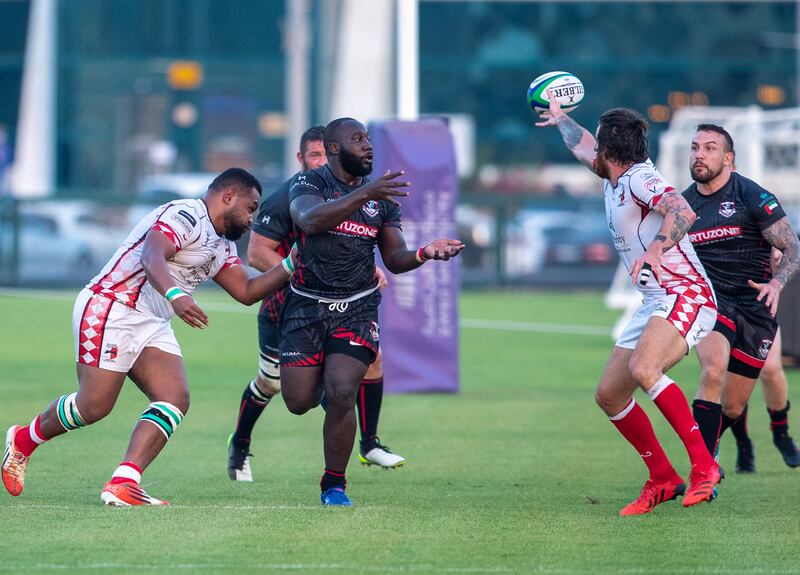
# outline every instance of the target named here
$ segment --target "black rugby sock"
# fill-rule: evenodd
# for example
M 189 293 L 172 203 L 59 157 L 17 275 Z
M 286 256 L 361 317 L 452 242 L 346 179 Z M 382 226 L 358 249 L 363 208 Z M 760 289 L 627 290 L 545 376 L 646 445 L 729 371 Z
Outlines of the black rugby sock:
M 250 443 L 252 430 L 271 398 L 263 395 L 257 387 L 255 381 L 251 381 L 246 387 L 243 393 L 240 406 L 239 416 L 233 438 L 233 444 L 240 449 L 247 447 Z
M 692 410 L 694 418 L 697 423 L 707 449 L 713 458 L 715 454 L 717 443 L 722 433 L 722 415 L 721 404 L 704 400 L 695 399 L 692 404 Z
M 790 408 L 790 403 L 788 400 L 786 407 L 780 410 L 772 410 L 768 409 L 771 423 L 769 424 L 774 436 L 788 435 L 788 412 Z
M 373 447 L 377 437 L 377 431 L 378 423 L 382 402 L 383 391 L 384 387 L 383 382 L 383 376 L 375 379 L 366 379 L 362 380 L 357 398 L 357 406 L 359 421 L 361 451 L 367 451 Z
M 730 427 L 733 434 L 738 444 L 747 444 L 750 440 L 747 430 L 747 424 L 748 406 L 746 405 L 742 414 Z
M 340 487 L 344 489 L 346 488 L 346 479 L 344 470 L 340 472 L 332 470 L 326 468 L 320 480 L 320 487 L 323 492 L 333 487 Z

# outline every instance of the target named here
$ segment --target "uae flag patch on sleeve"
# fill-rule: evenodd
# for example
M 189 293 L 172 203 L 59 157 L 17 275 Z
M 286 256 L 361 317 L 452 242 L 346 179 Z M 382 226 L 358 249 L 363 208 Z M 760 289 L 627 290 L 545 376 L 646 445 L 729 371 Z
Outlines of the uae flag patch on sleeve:
M 776 200 L 772 199 L 773 200 L 768 201 L 765 207 L 766 212 L 770 215 L 772 215 L 773 211 L 778 208 L 778 204 Z

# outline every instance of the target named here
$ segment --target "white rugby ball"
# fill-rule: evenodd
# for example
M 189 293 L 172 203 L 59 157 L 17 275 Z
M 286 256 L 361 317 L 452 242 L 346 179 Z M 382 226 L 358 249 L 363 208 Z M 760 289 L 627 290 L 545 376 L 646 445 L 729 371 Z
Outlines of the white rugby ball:
M 569 112 L 577 108 L 584 97 L 584 86 L 580 79 L 566 71 L 554 71 L 543 74 L 535 79 L 528 88 L 527 96 L 529 105 L 537 112 L 548 110 L 550 102 L 547 90 L 551 90 L 564 111 Z

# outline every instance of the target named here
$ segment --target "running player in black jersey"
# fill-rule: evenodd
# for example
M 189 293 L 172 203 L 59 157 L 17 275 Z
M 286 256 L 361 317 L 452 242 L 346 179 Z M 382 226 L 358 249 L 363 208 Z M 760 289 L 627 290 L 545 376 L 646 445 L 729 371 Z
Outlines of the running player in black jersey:
M 696 347 L 702 370 L 701 384 L 692 407 L 709 451 L 715 454 L 720 436 L 743 412 L 775 338 L 778 325 L 775 318 L 781 289 L 800 266 L 800 243 L 775 195 L 733 170 L 734 146 L 731 136 L 724 128 L 711 124 L 700 124 L 691 146 L 690 169 L 694 182 L 683 193 L 698 217 L 689 233 L 693 245 L 712 281 L 718 300 L 719 316 L 713 332 Z M 771 245 L 783 252 L 783 257 L 774 275 L 770 268 Z
M 776 331 L 775 339 L 760 374 L 763 397 L 770 417 L 770 426 L 773 436 L 773 443 L 779 451 L 786 465 L 793 468 L 800 467 L 800 451 L 789 433 L 788 414 L 789 405 L 788 396 L 788 382 L 782 363 L 781 328 Z M 754 449 L 752 441 L 748 434 L 747 425 L 748 409 L 747 405 L 742 415 L 730 428 L 736 440 L 737 456 L 735 469 L 737 473 L 752 473 L 756 472 Z M 783 253 L 773 247 L 771 264 L 772 270 L 776 271 Z
M 257 375 L 245 388 L 241 399 L 235 431 L 229 438 L 227 471 L 231 481 L 253 481 L 250 447 L 252 431 L 257 421 L 273 397 L 280 392 L 279 350 L 280 316 L 289 283 L 264 299 L 258 314 L 259 364 Z M 289 211 L 289 192 L 290 178 L 262 202 L 260 209 L 252 228 L 248 248 L 248 264 L 261 271 L 269 269 L 288 254 L 297 236 Z M 377 429 L 383 394 L 383 377 L 380 352 L 362 382 L 357 403 L 359 429 L 361 433 L 360 454 L 361 463 L 395 469 L 405 463 L 404 458 L 392 452 L 378 440 Z M 301 138 L 297 159 L 303 172 L 321 167 L 327 162 L 323 142 L 324 126 L 315 126 L 305 131 Z M 382 287 L 387 282 L 383 272 L 376 268 Z
M 325 470 L 320 482 L 322 504 L 328 506 L 352 506 L 345 492 L 345 473 L 355 439 L 355 402 L 360 383 L 379 349 L 378 306 L 380 299 L 375 271 L 374 248 L 377 243 L 387 269 L 393 273 L 403 273 L 415 269 L 431 258 L 445 260 L 458 255 L 464 247 L 460 240 L 439 239 L 415 250 L 408 250 L 402 231 L 398 197 L 407 196 L 409 183 L 396 180 L 404 172 L 392 172 L 367 183 L 366 177 L 372 172 L 373 151 L 365 126 L 351 118 L 340 118 L 328 124 L 323 135 L 328 165 L 294 177 L 290 189 L 290 212 L 301 233 L 298 243 L 297 281 L 292 282 L 284 305 L 280 349 L 282 390 L 287 407 L 295 414 L 303 414 L 318 404 L 323 390 L 328 404 L 323 429 Z

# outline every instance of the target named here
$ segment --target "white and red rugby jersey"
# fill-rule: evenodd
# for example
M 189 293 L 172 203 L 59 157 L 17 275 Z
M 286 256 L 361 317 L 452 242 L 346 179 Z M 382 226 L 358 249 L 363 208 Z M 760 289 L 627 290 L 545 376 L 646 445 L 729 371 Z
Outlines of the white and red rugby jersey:
M 632 165 L 618 180 L 614 187 L 608 179 L 604 179 L 604 194 L 607 220 L 618 254 L 629 273 L 634 261 L 643 254 L 663 225 L 663 216 L 653 210 L 665 192 L 675 191 L 657 170 L 650 159 L 644 162 Z M 714 294 L 706 273 L 687 235 L 662 255 L 661 286 L 653 277 L 645 286 L 635 285 L 645 298 L 656 296 L 676 294 L 690 298 L 701 304 L 716 307 Z
M 99 274 L 90 281 L 87 287 L 94 292 L 146 313 L 169 319 L 174 313 L 172 307 L 162 295 L 158 293 L 148 281 L 141 263 L 141 256 L 145 237 L 151 229 L 159 230 L 175 244 L 177 252 L 167 265 L 175 285 L 191 295 L 198 284 L 212 278 L 222 269 L 242 263 L 238 256 L 234 242 L 219 236 L 216 232 L 210 219 L 204 201 L 200 199 L 188 199 L 170 202 L 157 208 L 141 219 Z

